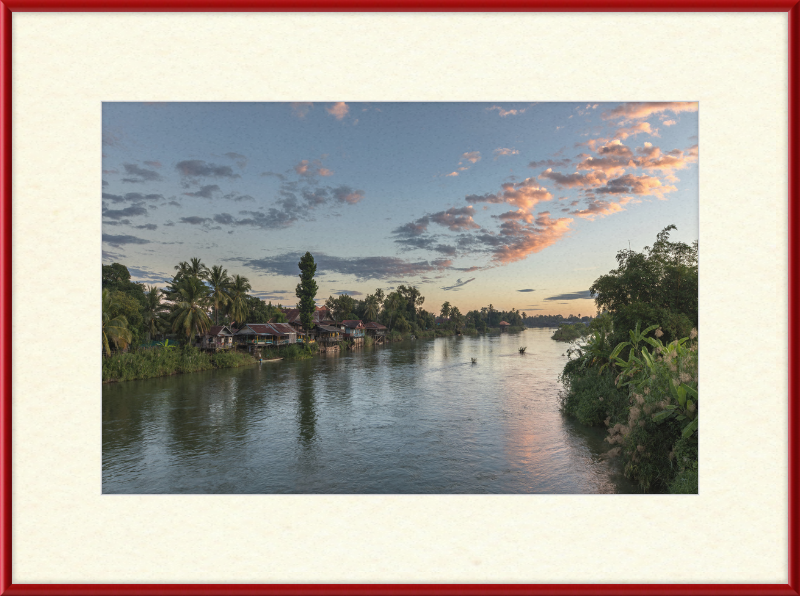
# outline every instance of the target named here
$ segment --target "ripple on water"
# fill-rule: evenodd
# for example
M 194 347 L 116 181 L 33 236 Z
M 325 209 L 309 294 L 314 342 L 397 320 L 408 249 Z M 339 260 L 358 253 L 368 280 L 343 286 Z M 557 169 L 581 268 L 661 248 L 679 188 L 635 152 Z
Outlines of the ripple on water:
M 524 334 L 418 340 L 329 357 L 107 385 L 103 389 L 103 492 L 108 493 L 575 493 L 636 492 L 609 462 L 598 457 L 608 449 L 603 429 L 589 429 L 564 418 L 558 410 L 558 375 L 564 366 L 563 346 L 550 340 L 550 330 L 527 330 Z M 520 344 L 529 347 L 523 356 L 517 352 Z

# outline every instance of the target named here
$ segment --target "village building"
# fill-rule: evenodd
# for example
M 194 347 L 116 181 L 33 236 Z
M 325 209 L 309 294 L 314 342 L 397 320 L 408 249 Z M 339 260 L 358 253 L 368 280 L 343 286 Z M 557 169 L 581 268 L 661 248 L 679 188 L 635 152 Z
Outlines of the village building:
M 344 320 L 341 324 L 343 329 L 344 339 L 350 340 L 354 342 L 354 344 L 359 344 L 363 343 L 365 335 L 365 326 L 361 320 Z
M 323 306 L 316 308 L 313 314 L 313 327 L 320 324 L 332 326 L 337 324 L 330 314 L 328 308 Z M 299 309 L 284 309 L 283 312 L 287 319 L 287 323 L 297 330 L 302 330 L 302 324 Z M 312 328 L 308 335 L 309 339 L 314 339 L 315 333 Z
M 197 347 L 204 350 L 214 350 L 229 349 L 233 347 L 233 338 L 234 334 L 226 325 L 216 325 L 209 328 L 207 332 L 199 337 Z
M 280 334 L 270 326 L 266 324 L 246 324 L 235 332 L 235 342 L 237 346 L 246 348 L 249 353 L 253 353 L 258 348 L 276 345 Z
M 386 335 L 388 328 L 381 324 L 376 322 L 370 322 L 364 325 L 365 334 L 373 338 L 376 344 L 380 344 L 384 343 Z
M 505 321 L 501 321 L 499 324 L 501 331 L 502 332 L 506 331 L 508 327 L 512 326 L 507 322 Z

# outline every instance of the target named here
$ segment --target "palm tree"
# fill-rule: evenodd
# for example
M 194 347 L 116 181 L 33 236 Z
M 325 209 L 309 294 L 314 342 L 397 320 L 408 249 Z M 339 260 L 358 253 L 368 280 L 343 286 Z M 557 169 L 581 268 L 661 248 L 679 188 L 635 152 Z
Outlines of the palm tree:
M 128 328 L 128 323 L 126 317 L 119 315 L 112 318 L 112 312 L 114 305 L 111 293 L 108 289 L 102 289 L 102 338 L 104 351 L 109 357 L 111 354 L 110 343 L 113 343 L 117 348 L 124 349 L 132 340 L 132 333 Z
M 189 265 L 189 273 L 201 279 L 205 278 L 208 272 L 208 268 L 203 264 L 200 258 L 191 258 Z
M 384 302 L 384 312 L 389 314 L 389 328 L 393 328 L 393 324 L 395 320 L 398 311 L 404 310 L 406 305 L 405 301 L 401 295 L 397 292 L 391 292 L 386 298 Z
M 365 301 L 365 313 L 364 315 L 368 322 L 375 321 L 377 318 L 379 310 L 379 303 L 377 295 L 368 295 Z
M 228 304 L 228 311 L 232 320 L 238 324 L 243 323 L 247 313 L 246 296 L 248 292 L 252 289 L 250 282 L 247 278 L 237 274 L 233 277 L 228 288 L 229 301 Z
M 149 286 L 145 294 L 144 320 L 146 325 L 147 331 L 151 338 L 158 334 L 160 330 L 162 321 L 162 315 L 167 308 L 161 303 L 161 291 L 155 286 Z
M 210 326 L 210 319 L 206 311 L 208 304 L 209 288 L 199 279 L 192 276 L 187 276 L 178 284 L 173 314 L 174 318 L 172 326 L 173 331 L 183 330 L 189 339 L 196 334 L 205 332 Z
M 462 315 L 457 307 L 452 307 L 450 310 L 450 317 L 455 329 L 461 328 L 462 323 Z
M 210 299 L 214 305 L 215 325 L 218 324 L 218 316 L 220 306 L 225 306 L 230 298 L 227 292 L 228 287 L 232 281 L 226 272 L 228 271 L 220 266 L 213 266 L 208 271 L 205 279 L 211 287 Z

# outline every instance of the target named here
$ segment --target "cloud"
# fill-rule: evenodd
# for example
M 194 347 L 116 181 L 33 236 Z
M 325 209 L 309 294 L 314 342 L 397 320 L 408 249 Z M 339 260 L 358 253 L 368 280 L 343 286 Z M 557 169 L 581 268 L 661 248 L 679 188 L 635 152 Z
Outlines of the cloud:
M 127 244 L 147 244 L 151 242 L 148 240 L 128 235 L 113 235 L 102 233 L 102 242 L 106 243 L 112 246 L 118 247 Z
M 349 112 L 349 106 L 344 102 L 338 102 L 325 109 L 327 112 L 332 115 L 338 120 L 342 120 Z
M 515 155 L 519 154 L 518 150 L 511 148 L 498 148 L 494 150 L 495 159 L 500 156 Z
M 455 177 L 459 175 L 458 172 L 454 171 L 446 175 L 446 177 Z
M 125 163 L 123 166 L 127 175 L 134 177 L 128 178 L 123 178 L 122 182 L 137 183 L 141 183 L 147 181 L 159 181 L 163 180 L 162 176 L 155 171 L 146 169 L 134 164 Z
M 237 202 L 246 201 L 255 201 L 255 198 L 250 195 L 243 195 L 236 192 L 232 192 L 223 196 L 223 198 L 227 200 L 232 200 Z
M 214 184 L 215 185 L 205 185 L 199 190 L 195 192 L 188 192 L 182 193 L 187 196 L 204 198 L 211 199 L 213 198 L 214 193 L 218 193 L 222 191 L 218 185 Z
M 653 195 L 664 201 L 664 194 L 678 190 L 675 186 L 669 185 L 663 185 L 658 178 L 645 175 L 637 176 L 629 174 L 610 180 L 605 185 L 594 190 L 598 193 L 619 194 Z
M 456 283 L 450 286 L 439 288 L 442 290 L 448 291 L 452 290 L 457 291 L 462 287 L 468 283 L 475 280 L 475 278 L 473 278 L 463 281 L 459 278 Z
M 569 225 L 573 220 L 569 218 L 550 219 L 549 212 L 542 212 L 537 217 L 534 224 L 522 224 L 516 221 L 507 221 L 502 224 L 500 233 L 498 237 L 501 242 L 493 250 L 492 260 L 498 264 L 506 264 L 524 259 L 529 255 L 538 252 L 560 240 L 562 236 L 569 231 Z
M 113 203 L 128 202 L 157 201 L 164 200 L 163 195 L 159 194 L 126 193 L 125 195 L 116 195 L 104 192 L 101 199 L 113 202 Z
M 275 177 L 282 181 L 284 181 L 286 177 L 282 174 L 269 171 L 261 172 L 260 176 L 265 177 Z
M 584 299 L 592 299 L 591 293 L 587 290 L 585 291 L 581 291 L 562 294 L 557 295 L 545 298 L 543 300 L 552 301 L 575 300 Z
M 520 292 L 531 292 L 536 291 L 533 289 L 523 289 L 519 290 L 516 291 Z
M 102 145 L 105 146 L 117 147 L 122 146 L 123 133 L 118 130 L 103 129 L 102 134 Z
M 518 183 L 505 183 L 501 185 L 503 190 L 499 193 L 495 194 L 477 195 L 470 195 L 466 197 L 466 201 L 470 203 L 478 202 L 499 203 L 505 202 L 526 210 L 533 208 L 538 203 L 551 200 L 554 197 L 544 188 L 539 186 L 535 178 L 528 178 Z
M 671 112 L 675 114 L 683 112 L 694 112 L 698 111 L 699 102 L 629 102 L 621 105 L 613 109 L 602 114 L 602 118 L 607 120 L 612 119 L 635 120 L 646 118 L 654 114 L 659 114 L 665 112 Z
M 419 236 L 425 233 L 430 222 L 429 218 L 426 216 L 415 220 L 417 221 L 410 222 L 396 228 L 391 233 L 405 238 Z
M 549 168 L 539 175 L 539 179 L 548 179 L 554 181 L 557 186 L 569 188 L 582 187 L 593 187 L 603 184 L 607 181 L 607 177 L 603 171 L 591 171 L 586 174 L 575 173 L 566 175 L 554 171 Z
M 102 212 L 102 216 L 110 219 L 114 219 L 118 220 L 127 217 L 134 217 L 148 214 L 147 209 L 139 205 L 135 205 L 119 210 L 113 210 L 103 207 Z
M 222 178 L 240 178 L 240 175 L 234 173 L 231 167 L 218 165 L 200 160 L 188 160 L 177 163 L 176 168 L 182 177 L 189 178 L 207 177 Z
M 110 260 L 117 261 L 120 259 L 124 258 L 125 255 L 121 253 L 117 253 L 109 251 L 102 250 L 102 260 L 105 261 Z
M 303 119 L 307 114 L 313 106 L 313 102 L 292 102 L 290 105 L 294 116 Z
M 191 216 L 187 217 L 183 217 L 179 219 L 179 223 L 184 223 L 192 225 L 202 225 L 211 223 L 213 221 L 209 218 L 205 218 L 197 216 Z
M 636 165 L 644 169 L 667 171 L 671 171 L 683 169 L 692 163 L 696 163 L 698 158 L 698 146 L 694 145 L 685 151 L 677 150 L 672 150 L 665 154 L 658 148 L 649 143 L 645 143 L 643 147 L 636 149 L 638 156 L 636 161 Z
M 453 208 L 430 215 L 430 221 L 447 228 L 452 231 L 462 231 L 470 229 L 479 229 L 480 227 L 473 219 L 476 210 L 471 206 L 460 208 Z
M 109 185 L 109 184 L 106 180 L 102 180 L 102 186 L 105 187 Z
M 493 106 L 485 109 L 488 111 L 497 111 L 501 117 L 514 116 L 519 115 L 525 112 L 528 108 L 518 109 L 511 109 L 507 110 L 499 106 Z
M 665 126 L 672 126 L 677 124 L 677 121 L 673 119 L 668 119 L 670 120 L 665 120 L 661 123 Z
M 229 152 L 224 154 L 228 158 L 235 162 L 240 169 L 244 169 L 248 162 L 248 158 L 245 156 L 238 153 L 233 152 Z
M 552 168 L 556 167 L 561 168 L 567 167 L 571 164 L 571 160 L 565 158 L 560 160 L 554 160 L 550 159 L 538 161 L 533 161 L 528 164 L 528 167 L 536 169 L 546 166 Z
M 616 130 L 613 138 L 619 140 L 624 140 L 631 136 L 634 136 L 642 133 L 657 136 L 657 130 L 654 131 L 648 122 L 641 122 L 628 127 L 623 127 Z
M 315 253 L 314 257 L 317 267 L 317 275 L 323 275 L 329 273 L 337 273 L 354 276 L 357 280 L 412 278 L 426 273 L 444 271 L 452 265 L 452 261 L 448 259 L 440 259 L 413 262 L 395 257 L 357 257 L 347 258 L 332 256 L 322 253 Z M 237 259 L 250 268 L 276 275 L 282 275 L 296 277 L 299 273 L 298 263 L 303 253 L 297 252 L 250 260 L 244 259 Z
M 339 295 L 358 296 L 362 296 L 363 294 L 362 292 L 349 290 L 337 290 L 332 293 Z
M 159 227 L 155 224 L 149 223 L 142 225 L 134 226 L 134 228 L 139 229 L 155 230 Z
M 355 190 L 347 186 L 341 186 L 330 190 L 337 201 L 352 204 L 356 204 L 364 198 L 364 191 L 360 190 Z
M 320 160 L 315 160 L 311 161 L 307 160 L 303 160 L 294 167 L 295 172 L 300 176 L 306 177 L 321 176 L 330 176 L 334 174 L 334 172 L 328 169 L 323 167 Z
M 630 197 L 623 197 L 617 202 L 609 201 L 605 201 L 598 199 L 594 199 L 590 200 L 586 209 L 571 211 L 571 214 L 593 221 L 597 216 L 602 217 L 625 210 L 622 206 L 632 201 L 635 203 L 640 202 Z
M 474 151 L 468 152 L 463 153 L 461 157 L 462 161 L 467 161 L 474 164 L 481 160 L 481 155 L 479 151 Z

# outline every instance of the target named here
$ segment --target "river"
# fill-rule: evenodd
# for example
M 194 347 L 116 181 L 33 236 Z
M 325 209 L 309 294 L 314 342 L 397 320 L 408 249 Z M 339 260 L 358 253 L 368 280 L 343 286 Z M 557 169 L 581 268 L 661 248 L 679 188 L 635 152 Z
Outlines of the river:
M 521 333 L 409 341 L 298 361 L 266 362 L 259 365 L 104 385 L 102 400 L 103 493 L 390 493 L 637 493 L 635 486 L 622 476 L 616 464 L 600 457 L 608 449 L 604 429 L 584 427 L 564 417 L 558 410 L 559 373 L 564 367 L 566 344 L 550 340 L 551 329 L 529 329 Z M 519 346 L 527 346 L 526 354 L 518 354 Z

